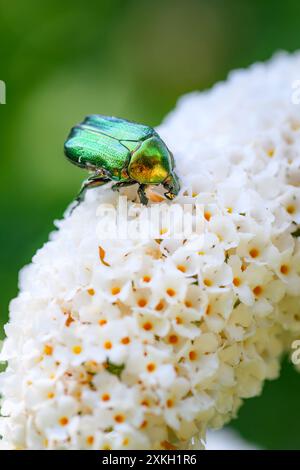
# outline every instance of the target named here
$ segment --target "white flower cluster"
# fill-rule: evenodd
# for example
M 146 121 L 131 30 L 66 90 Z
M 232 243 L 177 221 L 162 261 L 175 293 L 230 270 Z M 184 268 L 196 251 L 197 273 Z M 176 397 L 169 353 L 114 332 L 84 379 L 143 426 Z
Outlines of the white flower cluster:
M 2 407 L 1 430 L 3 447 L 22 449 L 169 449 L 186 446 L 193 436 L 203 436 L 207 427 L 218 427 L 235 415 L 243 399 L 260 394 L 265 379 L 277 377 L 287 333 L 300 333 L 300 107 L 291 102 L 292 82 L 299 77 L 300 55 L 281 54 L 267 64 L 258 64 L 245 71 L 234 72 L 226 83 L 217 85 L 209 92 L 192 94 L 180 100 L 179 105 L 160 128 L 159 133 L 173 151 L 182 187 L 176 203 L 183 205 L 192 201 L 204 205 L 203 233 L 184 241 L 168 238 L 168 226 L 159 239 L 127 240 L 102 240 L 96 210 L 100 203 L 118 203 L 118 196 L 107 188 L 88 191 L 85 201 L 72 213 L 57 223 L 58 229 L 20 275 L 20 295 L 12 301 L 1 360 L 9 362 L 1 378 Z M 123 193 L 136 195 L 135 191 L 123 189 Z

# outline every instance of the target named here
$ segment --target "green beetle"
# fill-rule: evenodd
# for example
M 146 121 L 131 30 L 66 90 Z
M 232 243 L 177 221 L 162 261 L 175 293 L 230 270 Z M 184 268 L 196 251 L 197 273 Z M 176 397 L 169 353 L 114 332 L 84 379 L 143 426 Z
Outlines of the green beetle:
M 77 198 L 78 203 L 81 202 L 87 189 L 103 185 L 111 181 L 116 181 L 111 189 L 116 190 L 121 187 L 137 184 L 139 185 L 138 192 L 141 203 L 146 205 L 148 201 L 145 191 L 146 185 L 157 185 L 162 184 L 167 191 L 165 195 L 168 199 L 172 199 L 178 194 L 180 187 L 178 178 L 174 171 L 174 162 L 173 155 L 153 128 L 123 119 L 98 115 L 90 115 L 80 124 L 73 128 L 64 146 L 66 157 L 74 164 L 94 173 L 84 182 Z

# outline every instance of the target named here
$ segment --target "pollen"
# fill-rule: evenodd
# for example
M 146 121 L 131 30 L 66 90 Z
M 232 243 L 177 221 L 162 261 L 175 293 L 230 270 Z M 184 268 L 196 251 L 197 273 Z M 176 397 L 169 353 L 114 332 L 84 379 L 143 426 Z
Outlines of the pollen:
M 240 278 L 236 277 L 233 278 L 233 283 L 235 287 L 239 287 L 241 283 L 241 282 Z
M 114 420 L 119 424 L 123 423 L 125 420 L 125 419 L 124 415 L 120 414 L 116 414 L 118 415 L 115 415 Z
M 73 345 L 72 351 L 74 354 L 79 355 L 82 351 L 82 347 L 79 345 L 75 345 L 74 347 Z
M 55 396 L 54 392 L 48 392 L 47 396 L 48 398 L 49 399 L 55 398 L 53 397 Z
M 125 337 L 121 339 L 121 343 L 124 345 L 126 345 L 130 343 L 130 339 L 129 337 Z
M 114 296 L 119 294 L 121 290 L 118 286 L 114 286 L 116 287 L 112 287 L 111 292 L 113 296 L 114 294 Z
M 285 264 L 281 265 L 280 270 L 280 271 L 283 275 L 287 275 L 288 274 L 290 269 L 288 265 Z
M 258 287 L 257 285 L 254 289 L 253 287 L 253 292 L 255 295 L 256 296 L 260 296 L 262 294 L 263 290 L 263 288 L 262 287 L 258 285 Z
M 50 345 L 45 345 L 44 348 L 44 354 L 50 356 L 53 354 L 53 347 Z
M 227 211 L 230 215 L 233 211 L 232 207 L 228 207 L 227 210 Z
M 148 420 L 144 420 L 140 426 L 140 429 L 145 429 L 143 428 L 147 427 L 148 422 L 146 421 Z
M 142 308 L 146 306 L 147 304 L 147 299 L 143 298 L 140 298 L 138 301 L 138 306 Z
M 211 287 L 213 283 L 212 282 L 210 279 L 204 279 L 203 281 L 205 286 L 210 287 Z
M 101 326 L 105 326 L 103 325 L 107 324 L 107 320 L 105 319 L 100 319 L 98 322 L 98 324 Z
M 62 416 L 59 420 L 59 424 L 62 426 L 64 426 L 68 425 L 69 421 L 69 420 L 66 416 Z
M 259 250 L 255 248 L 251 248 L 253 249 L 250 249 L 249 253 L 251 257 L 255 259 L 256 258 L 259 256 Z
M 148 363 L 147 366 L 148 373 L 149 372 L 151 373 L 155 371 L 156 367 L 155 363 Z
M 160 231 L 160 235 L 163 235 L 168 232 L 168 229 L 166 228 L 162 228 Z
M 146 322 L 145 324 L 144 322 L 143 328 L 147 331 L 151 330 L 153 327 L 152 323 L 150 322 Z
M 123 441 L 123 446 L 127 446 L 129 443 L 129 438 L 124 438 Z
M 192 302 L 189 300 L 185 300 L 185 302 L 184 303 L 187 308 L 191 308 L 192 306 Z
M 143 282 L 148 283 L 151 281 L 151 277 L 147 275 L 146 274 L 143 278 Z
M 267 150 L 267 154 L 269 157 L 273 157 L 275 152 L 275 149 L 274 148 L 270 148 Z
M 182 265 L 177 265 L 177 269 L 183 273 L 185 273 L 187 269 L 186 270 L 186 266 Z
M 166 403 L 166 404 L 168 408 L 172 408 L 174 405 L 174 403 L 172 399 L 168 399 Z
M 170 288 L 169 287 L 166 291 L 166 294 L 167 292 L 168 296 L 173 297 L 176 295 L 176 291 L 174 289 Z
M 110 400 L 110 394 L 106 393 L 104 393 L 101 398 L 102 400 L 102 401 L 106 402 Z
M 108 350 L 112 349 L 112 345 L 111 341 L 106 341 L 104 344 L 104 348 Z
M 182 324 L 183 322 L 183 321 L 181 317 L 176 317 L 176 323 L 178 324 Z
M 93 288 L 89 288 L 87 291 L 90 296 L 94 296 L 95 294 L 95 290 Z

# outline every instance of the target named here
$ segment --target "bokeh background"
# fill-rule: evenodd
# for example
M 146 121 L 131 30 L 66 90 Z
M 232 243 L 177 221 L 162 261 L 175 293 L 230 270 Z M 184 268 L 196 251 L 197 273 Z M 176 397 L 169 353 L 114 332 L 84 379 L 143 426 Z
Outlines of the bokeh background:
M 246 66 L 255 61 L 268 59 L 277 49 L 294 50 L 300 47 L 300 4 L 299 0 L 158 0 L 98 0 L 86 2 L 79 0 L 28 0 L 16 3 L 8 0 L 0 0 L 0 79 L 5 81 L 7 86 L 7 105 L 0 105 L 0 211 L 1 215 L 0 246 L 0 337 L 4 335 L 2 325 L 7 320 L 9 300 L 17 294 L 18 269 L 30 261 L 36 249 L 44 243 L 53 227 L 53 220 L 59 218 L 76 193 L 85 174 L 65 161 L 62 149 L 64 140 L 71 126 L 88 113 L 115 114 L 156 126 L 173 106 L 179 96 L 192 90 L 209 88 L 215 81 L 223 80 L 231 69 Z M 300 449 L 300 377 L 293 370 L 292 366 L 285 361 L 281 378 L 266 385 L 261 397 L 248 400 L 232 425 L 245 438 L 261 447 L 279 449 Z

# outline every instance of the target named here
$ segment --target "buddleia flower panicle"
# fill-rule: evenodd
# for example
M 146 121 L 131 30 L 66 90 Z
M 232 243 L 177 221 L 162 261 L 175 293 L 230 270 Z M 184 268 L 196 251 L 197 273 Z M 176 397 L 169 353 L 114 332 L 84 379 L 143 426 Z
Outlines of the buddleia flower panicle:
M 300 334 L 300 195 L 300 107 L 291 102 L 293 80 L 299 78 L 300 55 L 281 54 L 265 64 L 257 64 L 246 70 L 232 73 L 227 82 L 216 85 L 211 91 L 186 95 L 158 130 L 173 153 L 181 185 L 180 193 L 173 203 L 183 205 L 191 200 L 204 207 L 202 233 L 187 240 L 173 240 L 167 237 L 168 227 L 163 230 L 159 239 L 108 240 L 101 237 L 101 226 L 96 215 L 99 204 L 118 204 L 118 195 L 106 188 L 88 191 L 84 202 L 57 224 L 57 230 L 20 275 L 20 293 L 12 302 L 1 357 L 8 365 L 0 380 L 2 398 L 1 423 L 2 447 L 16 449 L 151 449 L 186 448 L 203 437 L 207 428 L 221 426 L 235 416 L 243 400 L 260 394 L 265 380 L 278 377 L 281 356 L 290 339 Z M 137 214 L 135 223 L 149 209 L 150 205 Z M 123 193 L 135 197 L 136 192 L 124 188 Z M 129 199 L 129 209 L 136 203 Z

